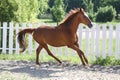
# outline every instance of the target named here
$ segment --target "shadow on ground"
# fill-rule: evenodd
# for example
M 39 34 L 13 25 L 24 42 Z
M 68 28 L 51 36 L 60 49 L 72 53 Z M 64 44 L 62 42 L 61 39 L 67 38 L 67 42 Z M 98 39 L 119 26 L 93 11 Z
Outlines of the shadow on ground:
M 94 72 L 106 73 L 110 73 L 119 74 L 120 76 L 120 65 L 114 66 L 106 66 L 96 65 L 92 65 L 88 67 L 82 66 L 83 65 L 73 64 L 65 62 L 64 66 L 58 66 L 58 64 L 56 63 L 50 62 L 52 63 L 48 62 L 50 63 L 42 63 L 41 66 L 37 66 L 36 67 L 35 62 L 21 61 L 0 61 L 0 72 L 4 71 L 8 71 L 12 73 L 21 73 L 19 74 L 24 73 L 30 75 L 32 77 L 36 77 L 41 79 L 42 78 L 58 77 L 59 77 L 61 76 L 56 76 L 51 74 L 61 73 L 68 70 L 78 71 L 79 70 L 87 72 L 91 71 Z
M 41 64 L 42 66 L 35 65 L 32 61 L 32 63 L 30 62 L 31 63 L 24 61 L 20 61 L 22 62 L 18 61 L 14 62 L 15 61 L 11 62 L 7 62 L 2 64 L 0 62 L 0 72 L 7 71 L 11 72 L 12 73 L 18 73 L 22 74 L 23 73 L 27 74 L 32 77 L 44 78 L 57 77 L 57 76 L 50 75 L 53 74 L 63 72 L 63 70 L 61 69 L 55 68 L 57 69 L 48 68 L 48 64 Z

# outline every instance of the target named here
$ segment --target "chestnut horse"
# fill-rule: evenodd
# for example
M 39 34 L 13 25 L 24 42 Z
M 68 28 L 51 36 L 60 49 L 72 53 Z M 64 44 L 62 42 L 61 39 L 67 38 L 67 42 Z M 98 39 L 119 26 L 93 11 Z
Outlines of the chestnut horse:
M 71 10 L 68 15 L 63 21 L 62 23 L 57 26 L 53 27 L 49 26 L 41 26 L 37 28 L 29 28 L 21 30 L 18 34 L 18 40 L 19 44 L 22 48 L 21 52 L 22 52 L 26 49 L 25 42 L 25 34 L 28 33 L 32 34 L 33 38 L 39 45 L 37 49 L 36 50 L 36 64 L 39 64 L 39 54 L 42 48 L 44 48 L 50 56 L 57 60 L 59 63 L 63 63 L 56 57 L 55 57 L 49 49 L 48 46 L 49 45 L 56 47 L 66 46 L 73 49 L 73 50 L 77 51 L 78 54 L 81 60 L 83 65 L 87 65 L 88 63 L 88 61 L 84 54 L 79 48 L 78 41 L 78 37 L 76 33 L 78 28 L 79 24 L 82 23 L 86 25 L 90 28 L 92 27 L 92 25 L 91 21 L 85 12 L 84 9 L 80 8 L 76 8 L 78 9 Z

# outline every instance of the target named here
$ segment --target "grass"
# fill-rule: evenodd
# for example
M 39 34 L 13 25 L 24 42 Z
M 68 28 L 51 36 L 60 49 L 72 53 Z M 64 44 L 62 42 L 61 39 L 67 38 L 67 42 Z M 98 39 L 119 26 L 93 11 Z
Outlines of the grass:
M 35 23 L 44 23 L 48 25 L 53 25 L 54 26 L 58 24 L 51 19 L 36 19 L 30 22 Z
M 96 64 L 105 66 L 109 66 L 120 65 L 120 57 L 119 59 L 115 59 L 115 57 L 113 56 L 109 57 L 111 56 L 107 56 L 105 59 L 100 56 L 100 57 L 95 58 L 95 61 L 92 61 L 90 58 L 90 56 L 88 59 L 91 65 L 92 64 Z M 0 54 L 0 60 L 21 60 L 30 61 L 34 61 L 34 63 L 36 58 L 34 57 L 37 56 L 33 53 L 34 54 Z M 81 64 L 81 62 L 77 54 L 74 55 L 70 56 L 72 55 L 64 56 L 65 55 L 58 56 L 56 57 L 63 61 L 68 61 L 75 64 Z M 54 61 L 55 63 L 55 60 L 46 54 L 45 53 L 44 58 L 41 54 L 40 57 L 39 61 L 42 62 L 50 62 L 48 61 L 53 62 Z
M 35 55 L 33 54 L 29 55 L 31 54 L 0 54 L 0 60 L 28 60 L 32 61 L 35 60 Z
M 57 56 L 60 60 L 65 61 L 63 60 L 67 61 L 66 60 L 72 63 L 77 63 L 77 64 L 81 63 L 81 62 L 78 56 L 75 52 L 72 51 L 74 50 L 65 47 L 61 48 L 62 49 L 61 50 L 60 49 L 60 48 L 56 48 L 54 49 L 53 47 L 49 46 L 49 49 L 54 53 L 58 53 L 54 55 Z M 91 64 L 95 64 L 106 65 L 120 65 L 120 60 L 116 60 L 112 55 L 112 57 L 108 57 L 107 55 L 106 59 L 103 59 L 102 56 L 101 58 L 102 54 L 101 55 L 100 57 L 96 58 L 94 53 L 89 53 L 88 59 Z M 22 54 L 15 54 L 17 53 L 11 54 L 0 54 L 0 60 L 24 60 L 35 61 L 36 57 L 35 51 L 32 52 L 32 54 L 28 54 L 28 51 L 26 50 L 25 54 L 21 53 Z M 42 51 L 39 56 L 40 56 L 40 60 L 38 61 L 42 62 L 55 61 L 55 60 L 48 55 L 45 51 Z M 84 38 L 82 41 L 82 49 L 86 54 L 86 41 Z M 113 42 L 112 51 L 115 52 L 115 46 L 116 42 L 114 38 Z M 100 53 L 102 53 L 102 44 L 102 40 L 99 41 L 100 45 L 99 45 L 100 47 Z M 109 40 L 106 40 L 106 50 L 108 54 L 108 49 L 109 45 L 108 44 Z M 93 43 L 91 42 L 88 44 L 90 45 Z M 67 52 L 65 51 L 67 48 Z M 92 48 L 87 49 L 89 50 Z M 59 50 L 60 50 L 60 51 L 57 51 Z M 110 63 L 111 62 L 113 63 Z
M 0 60 L 22 60 L 31 61 L 35 61 L 36 59 L 36 54 L 35 53 L 29 54 L 25 53 L 27 54 L 0 54 Z M 56 57 L 63 61 L 68 61 L 74 63 L 80 63 L 80 60 L 77 54 L 73 56 L 69 55 L 70 56 L 59 55 L 61 56 L 56 55 Z M 39 59 L 40 62 L 47 62 L 52 61 L 50 62 L 56 61 L 46 53 L 45 52 L 43 57 L 43 55 L 39 55 L 40 58 Z M 41 54 L 43 54 L 42 52 Z M 74 57 L 74 58 L 73 59 L 73 57 Z

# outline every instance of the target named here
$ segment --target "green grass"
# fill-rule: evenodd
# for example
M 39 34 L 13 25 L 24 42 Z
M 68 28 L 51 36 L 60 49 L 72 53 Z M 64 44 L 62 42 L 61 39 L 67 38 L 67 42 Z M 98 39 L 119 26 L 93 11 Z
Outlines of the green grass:
M 36 54 L 34 53 L 32 54 L 0 54 L 0 60 L 22 60 L 31 61 L 35 61 L 36 57 Z M 68 61 L 72 63 L 80 63 L 81 62 L 77 54 L 73 56 L 72 55 L 66 56 L 63 55 L 59 56 L 56 55 L 56 57 L 63 61 Z M 43 57 L 43 55 L 39 55 L 40 58 L 39 59 L 40 62 L 46 62 L 53 61 L 51 62 L 55 61 L 57 60 L 55 60 L 46 53 L 45 52 Z M 42 52 L 41 54 L 43 54 Z
M 77 63 L 77 64 L 81 63 L 81 62 L 76 52 L 73 53 L 73 50 L 65 47 L 64 46 L 61 50 L 61 52 L 57 50 L 61 48 L 56 48 L 57 53 L 56 54 L 55 56 L 58 56 L 56 57 L 63 61 L 66 60 L 64 61 L 68 61 L 72 63 Z M 21 53 L 21 54 L 12 53 L 14 54 L 0 54 L 0 60 L 24 60 L 35 61 L 36 57 L 36 54 L 34 50 L 32 53 L 33 54 L 28 54 L 28 53 L 27 49 L 28 50 L 27 48 L 25 54 Z M 120 60 L 116 61 L 116 59 L 112 56 L 113 57 L 108 57 L 108 56 L 106 57 L 108 58 L 104 59 L 101 57 L 96 58 L 95 55 L 95 53 L 89 53 L 88 59 L 90 63 L 90 64 L 94 64 L 107 65 L 118 65 L 116 64 L 120 65 Z M 40 57 L 39 61 L 42 62 L 55 61 L 54 59 L 50 57 L 47 53 L 42 51 L 39 56 L 40 56 Z M 86 41 L 84 38 L 82 41 L 82 51 L 85 52 L 86 48 L 85 49 L 86 45 Z M 116 45 L 115 47 L 116 42 L 114 38 L 113 42 L 112 51 L 115 52 L 115 49 Z M 100 47 L 100 53 L 102 53 L 102 40 L 99 41 L 100 45 L 99 45 Z M 109 40 L 107 40 L 106 43 L 106 50 L 108 53 L 108 49 L 109 45 L 108 44 Z M 55 52 L 53 51 L 53 47 L 49 46 L 49 48 L 54 54 Z M 91 42 L 88 44 L 90 45 L 93 43 Z M 65 50 L 67 49 L 68 51 L 66 52 Z M 101 56 L 103 55 L 101 54 L 100 54 Z M 109 54 L 105 54 L 107 55 Z M 110 63 L 111 62 L 113 63 Z
M 34 57 L 37 56 L 33 53 L 34 54 L 0 54 L 0 60 L 21 60 L 30 61 L 34 61 L 34 63 L 36 58 Z M 115 57 L 113 56 L 109 57 L 108 55 L 105 59 L 100 56 L 101 57 L 95 58 L 95 61 L 92 61 L 89 56 L 89 58 L 88 59 L 90 64 L 96 64 L 105 66 L 109 66 L 120 65 L 120 57 L 119 59 L 115 59 Z M 75 64 L 81 64 L 81 62 L 77 54 L 73 55 L 71 55 L 65 56 L 64 55 L 58 56 L 56 57 L 63 61 L 67 61 Z M 42 62 L 50 62 L 48 61 L 52 62 L 56 62 L 53 58 L 46 54 L 45 53 L 44 58 L 41 54 L 40 57 L 39 61 Z
M 31 61 L 35 60 L 35 55 L 33 54 L 0 54 L 0 60 L 30 60 Z
M 30 22 L 35 23 L 44 23 L 48 25 L 54 25 L 54 26 L 58 24 L 51 19 L 35 19 Z

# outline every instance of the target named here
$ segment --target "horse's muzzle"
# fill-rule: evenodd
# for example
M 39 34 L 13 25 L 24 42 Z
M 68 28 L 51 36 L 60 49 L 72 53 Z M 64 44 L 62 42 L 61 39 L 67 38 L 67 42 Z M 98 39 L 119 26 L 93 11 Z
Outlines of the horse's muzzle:
M 88 23 L 88 27 L 91 28 L 93 28 L 91 27 L 93 26 L 91 22 L 89 25 Z

